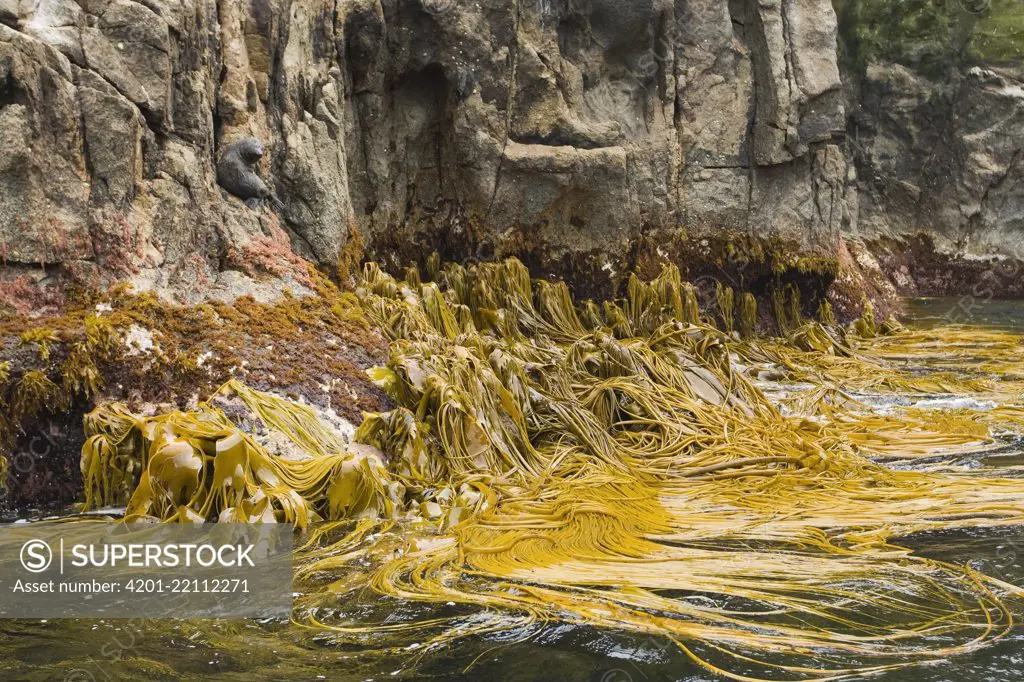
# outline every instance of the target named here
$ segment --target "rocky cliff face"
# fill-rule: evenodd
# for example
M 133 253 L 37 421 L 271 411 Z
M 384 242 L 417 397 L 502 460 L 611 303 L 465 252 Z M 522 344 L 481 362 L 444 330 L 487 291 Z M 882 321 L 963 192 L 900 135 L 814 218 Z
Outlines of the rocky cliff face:
M 966 0 L 944 3 L 913 3 L 897 6 L 886 0 L 833 0 L 839 13 L 842 71 L 847 92 L 849 119 L 847 154 L 857 169 L 858 220 L 847 238 L 878 294 L 966 295 L 968 301 L 996 296 L 1024 296 L 1024 189 L 1024 68 L 1024 11 L 1019 0 Z
M 850 227 L 850 173 L 841 144 L 846 122 L 836 51 L 836 17 L 828 0 L 478 0 L 0 0 L 0 235 L 8 300 L 58 276 L 95 284 L 119 277 L 187 299 L 250 292 L 270 296 L 280 280 L 302 287 L 302 265 L 293 252 L 333 271 L 357 230 L 374 256 L 395 267 L 438 250 L 450 257 L 521 256 L 539 272 L 564 275 L 583 292 L 605 293 L 618 285 L 621 272 L 671 258 L 689 269 L 688 276 L 714 275 L 745 289 L 797 269 L 827 282 L 833 271 L 841 231 Z M 285 205 L 251 210 L 215 185 L 215 162 L 224 146 L 246 135 L 262 139 L 268 151 L 261 172 Z
M 899 293 L 931 295 L 958 294 L 1017 296 L 1024 294 L 1024 104 L 1024 72 L 1010 67 L 970 67 L 956 70 L 942 80 L 931 79 L 901 64 L 871 63 L 858 84 L 858 106 L 852 110 L 850 136 L 852 154 L 859 171 L 859 234 L 889 273 Z

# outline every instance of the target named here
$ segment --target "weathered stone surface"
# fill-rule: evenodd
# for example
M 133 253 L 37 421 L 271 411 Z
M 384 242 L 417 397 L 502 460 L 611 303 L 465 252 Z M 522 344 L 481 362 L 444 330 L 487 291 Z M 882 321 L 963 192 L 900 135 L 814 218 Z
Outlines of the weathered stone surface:
M 91 257 L 92 253 L 87 221 L 89 188 L 80 121 L 81 110 L 71 78 L 71 66 L 65 57 L 39 42 L 4 25 L 0 25 L 0 190 L 0 249 L 5 262 L 44 264 Z
M 155 12 L 144 5 L 130 0 L 89 0 L 84 8 L 89 18 L 80 29 L 85 61 L 83 65 L 110 83 L 122 94 L 148 114 L 156 124 L 162 126 L 168 110 L 171 88 L 171 65 L 169 55 L 169 30 L 167 24 Z M 45 32 L 39 35 L 45 40 Z
M 853 217 L 841 141 L 845 117 L 836 59 L 836 19 L 828 0 L 585 0 L 578 2 L 407 0 L 81 0 L 3 1 L 0 5 L 0 233 L 15 263 L 51 262 L 78 273 L 121 278 L 191 299 L 241 276 L 302 279 L 294 252 L 333 270 L 354 227 L 363 233 L 373 256 L 393 265 L 440 250 L 445 257 L 522 255 L 538 273 L 559 273 L 588 292 L 609 293 L 650 242 L 660 259 L 704 258 L 686 243 L 742 237 L 785 246 L 796 254 L 834 259 L 838 232 Z M 215 162 L 226 145 L 243 137 L 258 137 L 267 150 L 260 172 L 285 208 L 250 210 L 215 185 Z M 49 219 L 84 245 L 66 254 L 46 249 L 43 227 Z M 997 191 L 977 213 L 992 212 L 1003 201 Z
M 137 108 L 113 87 L 90 71 L 75 68 L 79 84 L 77 92 L 81 107 L 84 132 L 84 143 L 88 156 L 93 189 L 99 202 L 108 203 L 117 210 L 126 211 L 134 197 L 136 186 L 142 179 L 142 161 L 141 141 L 144 124 Z
M 851 146 L 859 173 L 859 237 L 868 242 L 893 242 L 876 249 L 891 262 L 909 260 L 911 275 L 896 283 L 900 292 L 931 294 L 961 293 L 1002 259 L 1024 262 L 1024 72 L 1010 68 L 972 68 L 952 71 L 948 80 L 933 81 L 899 64 L 871 63 L 850 98 L 861 101 L 851 117 Z M 988 286 L 996 295 L 1024 293 L 1024 269 L 1008 277 L 1001 267 Z M 929 269 L 944 269 L 948 277 L 933 276 Z M 894 242 L 903 242 L 909 246 L 902 255 Z M 922 263 L 943 263 L 942 267 L 930 268 Z M 927 249 L 918 238 L 924 236 Z

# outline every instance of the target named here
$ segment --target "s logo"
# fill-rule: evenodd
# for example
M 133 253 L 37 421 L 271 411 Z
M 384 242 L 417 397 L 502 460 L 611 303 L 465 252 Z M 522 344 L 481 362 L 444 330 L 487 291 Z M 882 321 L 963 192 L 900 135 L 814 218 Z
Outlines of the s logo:
M 52 551 L 47 543 L 41 540 L 34 539 L 25 542 L 21 549 L 20 556 L 21 563 L 26 570 L 32 573 L 40 573 L 46 570 L 50 565 L 52 561 Z

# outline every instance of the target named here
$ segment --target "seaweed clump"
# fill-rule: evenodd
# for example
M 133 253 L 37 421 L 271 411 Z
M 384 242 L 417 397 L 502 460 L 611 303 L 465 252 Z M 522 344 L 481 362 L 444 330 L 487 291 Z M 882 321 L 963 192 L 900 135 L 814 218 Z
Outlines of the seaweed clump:
M 721 329 L 730 334 L 734 329 L 734 316 L 735 302 L 733 289 L 727 286 L 723 287 L 720 282 L 716 282 L 716 299 L 718 312 L 721 322 Z
M 754 337 L 756 333 L 757 311 L 757 303 L 756 299 L 752 293 L 746 292 L 740 295 L 738 303 L 738 313 L 739 329 L 741 338 L 750 339 Z
M 228 418 L 211 400 L 188 413 L 176 412 L 148 419 L 134 414 L 122 404 L 107 404 L 85 416 L 87 440 L 83 449 L 81 465 L 85 483 L 85 510 L 113 504 L 126 504 L 125 520 L 219 521 L 249 523 L 279 520 L 305 527 L 313 520 L 391 514 L 402 493 L 400 485 L 388 481 L 381 456 L 373 451 L 348 452 L 343 438 L 319 419 L 311 408 L 250 389 L 232 380 L 214 396 L 236 396 L 246 414 L 291 447 L 275 454 Z
M 298 573 L 306 585 L 296 622 L 343 637 L 375 632 L 390 638 L 429 630 L 427 649 L 476 633 L 563 619 L 665 638 L 701 666 L 734 679 L 842 679 L 943 659 L 1007 635 L 1024 592 L 973 570 L 917 557 L 894 543 L 909 532 L 1024 523 L 1024 485 L 1019 479 L 889 469 L 871 455 L 909 459 L 988 437 L 988 417 L 962 417 L 953 425 L 912 413 L 892 416 L 848 412 L 844 386 L 904 387 L 917 380 L 858 353 L 839 333 L 812 322 L 791 330 L 785 342 L 741 341 L 687 319 L 686 288 L 671 266 L 649 283 L 630 277 L 624 300 L 576 304 L 564 284 L 532 279 L 521 262 L 508 262 L 439 269 L 430 283 L 412 272 L 400 282 L 367 263 L 358 294 L 363 309 L 390 342 L 390 358 L 369 374 L 394 400 L 394 409 L 367 414 L 352 444 L 339 439 L 305 406 L 231 383 L 215 399 L 237 398 L 276 439 L 266 439 L 227 408 L 208 401 L 195 410 L 142 418 L 113 407 L 93 414 L 86 429 L 98 440 L 83 453 L 93 501 L 127 494 L 127 474 L 113 488 L 102 481 L 109 461 L 129 461 L 137 481 L 129 499 L 129 514 L 176 521 L 243 518 L 308 524 L 317 518 L 350 519 L 312 531 Z M 328 607 L 367 587 L 395 598 L 459 604 L 482 611 L 480 619 L 436 618 L 423 622 L 360 625 Z M 749 380 L 767 367 L 793 380 L 817 377 L 815 392 L 789 400 L 784 411 Z M 931 386 L 967 390 L 971 383 L 950 377 Z M 1000 414 L 1013 425 L 1024 420 L 1009 409 Z M 836 649 L 853 662 L 833 663 Z M 798 319 L 782 304 L 789 325 Z M 494 612 L 519 614 L 503 621 Z
M 854 328 L 856 332 L 861 338 L 868 339 L 874 338 L 878 332 L 875 319 L 874 306 L 870 300 L 866 299 L 864 303 L 862 314 L 854 323 Z
M 39 326 L 24 330 L 19 336 L 18 345 L 29 351 L 28 355 L 22 352 L 17 369 L 11 359 L 0 363 L 0 460 L 7 461 L 5 454 L 11 452 L 16 438 L 25 433 L 26 425 L 45 414 L 54 414 L 67 409 L 76 402 L 89 400 L 99 392 L 103 384 L 99 366 L 113 358 L 119 345 L 116 333 L 107 320 L 92 315 L 83 317 L 81 329 L 71 331 L 65 330 L 60 333 L 47 327 Z
M 308 279 L 315 294 L 296 297 L 286 290 L 280 301 L 265 303 L 243 296 L 230 304 L 214 301 L 187 307 L 121 286 L 103 295 L 80 296 L 58 315 L 34 318 L 27 315 L 12 315 L 0 321 L 0 347 L 6 355 L 4 376 L 0 382 L 0 460 L 7 461 L 14 453 L 28 450 L 33 439 L 48 438 L 55 428 L 62 436 L 40 465 L 16 475 L 8 501 L 12 504 L 67 503 L 80 488 L 77 459 L 85 435 L 73 424 L 99 402 L 184 407 L 203 395 L 210 395 L 231 378 L 246 378 L 255 389 L 273 390 L 294 397 L 303 396 L 349 420 L 358 420 L 362 411 L 381 409 L 390 399 L 367 378 L 363 370 L 383 360 L 384 342 L 369 324 L 354 293 L 340 289 L 311 268 Z

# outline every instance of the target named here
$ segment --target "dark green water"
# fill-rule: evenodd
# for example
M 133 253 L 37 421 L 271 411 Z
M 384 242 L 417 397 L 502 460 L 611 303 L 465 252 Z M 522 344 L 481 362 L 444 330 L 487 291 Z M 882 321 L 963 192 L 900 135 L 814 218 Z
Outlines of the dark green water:
M 381 657 L 361 654 L 376 644 L 372 637 L 359 640 L 305 630 L 287 623 L 239 621 L 209 622 L 56 620 L 46 622 L 0 621 L 0 680 L 87 682 L 109 680 L 328 680 L 351 681 L 416 680 L 617 682 L 712 681 L 721 679 L 699 668 L 667 641 L 568 624 L 548 623 L 489 637 L 468 638 L 445 649 L 424 654 L 411 640 L 409 648 Z M 928 557 L 965 565 L 1017 585 L 1024 585 L 1024 528 L 929 534 L 904 539 L 903 544 Z M 1017 682 L 1024 678 L 1024 628 L 1019 626 L 1009 637 L 992 646 L 949 661 L 866 678 L 880 682 Z M 919 299 L 908 302 L 909 325 L 924 328 L 955 322 L 977 327 L 1024 332 L 1024 303 L 999 301 L 982 302 L 959 299 Z M 364 622 L 423 619 L 438 613 L 437 607 L 396 602 L 367 593 L 340 608 Z M 1005 463 L 1022 457 L 1024 449 L 1017 440 L 994 447 L 993 454 Z
M 219 679 L 230 680 L 467 680 L 616 682 L 721 680 L 697 668 L 669 642 L 564 624 L 551 624 L 530 628 L 530 640 L 508 644 L 526 633 L 512 632 L 499 637 L 471 639 L 418 659 L 416 649 L 382 658 L 362 658 L 353 644 L 331 636 L 297 633 L 295 626 L 277 623 L 227 622 L 215 625 L 186 622 L 64 620 L 60 621 L 0 623 L 3 658 L 0 664 L 0 679 L 46 681 Z M 925 556 L 970 566 L 1016 584 L 1024 584 L 1024 531 L 1016 529 L 981 533 L 942 533 L 907 539 L 906 543 Z M 1013 636 L 971 655 L 927 667 L 920 667 L 868 678 L 882 682 L 1018 682 L 1024 669 L 1024 630 L 1019 629 Z M 431 608 L 393 602 L 366 595 L 367 603 L 353 609 L 366 615 L 369 610 L 402 619 L 429 615 Z
M 51 621 L 46 623 L 0 623 L 3 655 L 0 680 L 67 680 L 71 681 L 212 679 L 233 680 L 467 680 L 610 682 L 712 681 L 721 679 L 699 670 L 669 642 L 561 624 L 530 628 L 531 638 L 525 642 L 507 643 L 525 634 L 517 631 L 497 638 L 468 639 L 461 644 L 419 658 L 415 649 L 381 658 L 362 658 L 350 642 L 343 642 L 328 635 L 304 636 L 291 625 L 228 622 L 211 627 L 207 624 L 152 622 Z M 927 556 L 970 565 L 1014 584 L 1024 584 L 1024 531 L 1017 529 L 966 534 L 937 534 L 908 540 L 907 545 Z M 989 648 L 936 665 L 865 678 L 885 682 L 1018 682 L 1024 669 L 1024 629 Z M 369 597 L 365 609 L 393 612 L 402 619 L 427 614 L 431 609 Z
M 1016 300 L 990 299 L 968 295 L 956 297 L 911 298 L 904 301 L 905 316 L 903 322 L 914 329 L 927 329 L 947 325 L 959 325 L 1014 332 L 1024 332 L 1024 301 Z
M 534 625 L 526 642 L 508 643 L 527 633 L 514 631 L 499 637 L 469 639 L 446 649 L 419 658 L 415 649 L 382 658 L 363 658 L 354 644 L 331 636 L 297 633 L 295 626 L 276 623 L 226 622 L 215 625 L 185 622 L 67 620 L 63 621 L 0 623 L 3 658 L 0 664 L 0 679 L 43 681 L 222 679 L 241 680 L 467 680 L 614 682 L 712 681 L 721 679 L 699 669 L 667 641 L 563 624 Z M 905 543 L 923 555 L 972 567 L 1015 584 L 1024 584 L 1024 531 L 1016 529 L 981 533 L 941 533 L 907 539 Z M 1018 682 L 1024 669 L 1024 628 L 994 646 L 949 661 L 868 678 L 882 682 Z M 432 608 L 394 602 L 366 595 L 367 602 L 353 611 L 390 614 L 394 620 L 430 615 Z

